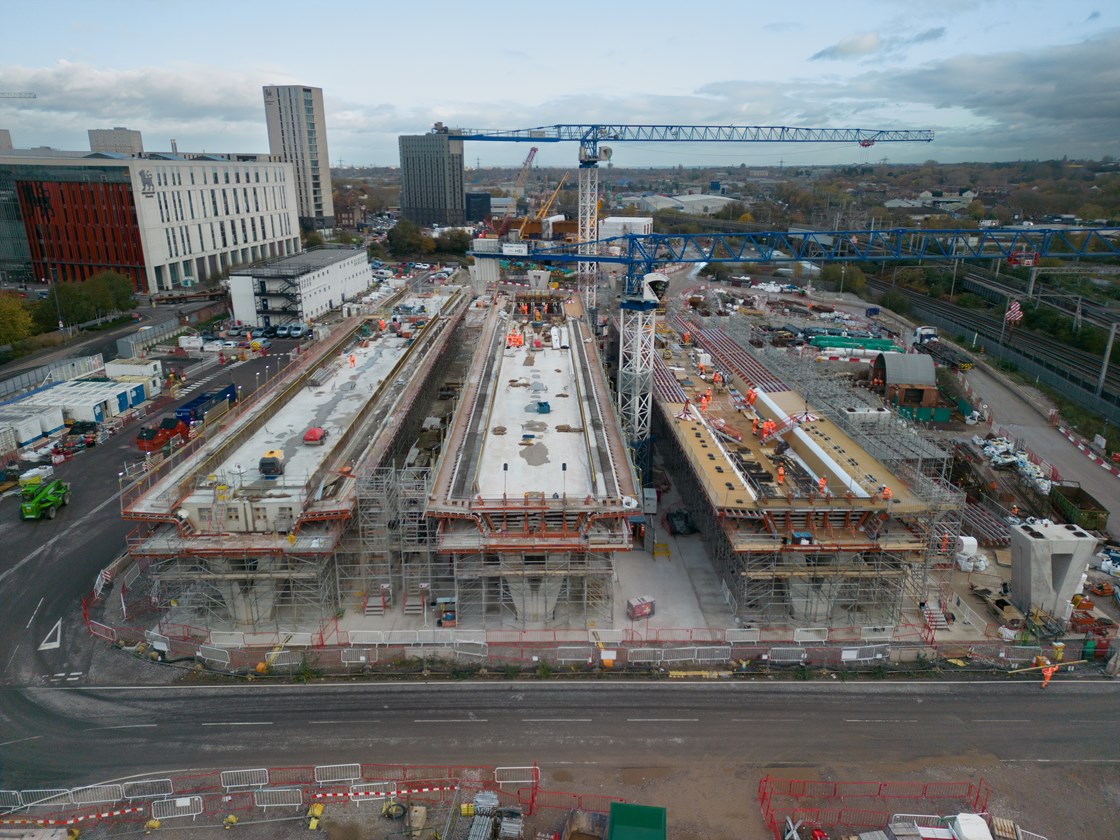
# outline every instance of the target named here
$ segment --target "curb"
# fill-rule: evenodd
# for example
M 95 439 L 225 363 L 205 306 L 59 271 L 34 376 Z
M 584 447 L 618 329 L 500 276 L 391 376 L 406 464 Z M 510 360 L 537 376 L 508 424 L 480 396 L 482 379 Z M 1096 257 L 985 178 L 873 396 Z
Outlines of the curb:
M 1058 432 L 1076 446 L 1088 459 L 1116 477 L 1120 477 L 1120 466 L 1113 464 L 1089 448 L 1087 444 L 1068 428 L 1060 424 L 1057 428 Z

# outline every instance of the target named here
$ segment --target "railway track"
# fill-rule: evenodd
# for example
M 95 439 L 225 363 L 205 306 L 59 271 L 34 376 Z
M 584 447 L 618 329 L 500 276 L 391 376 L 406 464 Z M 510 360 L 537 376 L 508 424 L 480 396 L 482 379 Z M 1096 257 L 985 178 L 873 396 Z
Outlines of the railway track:
M 1011 348 L 1062 379 L 1090 393 L 1095 392 L 1102 364 L 1100 357 L 1069 347 L 1061 342 L 1033 332 L 1021 326 L 1013 330 L 1003 330 L 1003 346 Z M 998 345 L 1003 325 L 1001 318 L 932 299 L 920 293 L 896 287 L 895 292 L 902 294 L 909 302 L 914 313 L 936 316 L 957 326 L 963 334 L 975 333 L 982 344 L 994 350 Z M 1106 376 L 1101 396 L 1104 401 L 1120 406 L 1120 365 L 1111 365 Z M 879 292 L 891 290 L 890 284 L 868 279 L 869 286 Z

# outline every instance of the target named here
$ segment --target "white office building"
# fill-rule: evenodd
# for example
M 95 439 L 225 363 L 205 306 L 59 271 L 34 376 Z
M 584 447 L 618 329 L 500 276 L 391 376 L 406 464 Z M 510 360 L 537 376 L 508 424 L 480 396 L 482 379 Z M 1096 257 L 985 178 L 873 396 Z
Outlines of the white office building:
M 300 223 L 308 228 L 317 230 L 330 229 L 334 226 L 333 198 L 322 89 L 297 85 L 287 86 L 270 86 L 263 87 L 267 127 L 271 153 L 294 166 Z
M 230 275 L 230 291 L 234 318 L 245 324 L 264 327 L 297 322 L 305 323 L 362 296 L 373 282 L 373 275 L 365 251 L 348 248 L 322 247 L 260 265 L 252 266 Z
M 149 294 L 189 286 L 242 264 L 299 253 L 301 246 L 292 164 L 255 157 L 251 160 L 206 155 L 192 156 L 152 153 L 136 157 L 120 153 L 84 153 L 20 150 L 0 154 L 0 271 L 14 281 L 82 282 L 100 271 L 113 270 L 132 278 L 138 291 Z

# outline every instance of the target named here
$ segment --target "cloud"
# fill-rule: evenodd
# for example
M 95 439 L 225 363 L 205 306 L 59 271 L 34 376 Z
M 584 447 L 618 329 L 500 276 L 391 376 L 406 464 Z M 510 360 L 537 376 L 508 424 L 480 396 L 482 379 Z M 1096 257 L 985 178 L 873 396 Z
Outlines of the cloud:
M 946 27 L 936 27 L 927 29 L 914 35 L 890 38 L 884 38 L 876 32 L 868 32 L 850 36 L 841 40 L 835 44 L 819 51 L 810 57 L 811 61 L 828 60 L 844 60 L 865 58 L 874 55 L 879 57 L 888 55 L 894 57 L 902 55 L 908 47 L 933 42 L 943 39 L 947 33 Z
M 882 47 L 882 41 L 877 32 L 869 32 L 846 37 L 835 44 L 815 53 L 810 60 L 839 60 L 864 56 L 879 51 Z
M 1101 17 L 1101 13 L 1097 10 L 1093 10 L 1086 19 L 1086 22 L 1091 22 L 1097 20 Z

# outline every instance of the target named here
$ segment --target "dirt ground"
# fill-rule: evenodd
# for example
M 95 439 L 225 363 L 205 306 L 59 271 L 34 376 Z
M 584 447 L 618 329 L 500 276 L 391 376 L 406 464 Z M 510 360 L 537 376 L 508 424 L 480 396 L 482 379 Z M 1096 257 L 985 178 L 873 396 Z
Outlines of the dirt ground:
M 787 766 L 779 762 L 769 767 L 747 766 L 717 755 L 703 764 L 677 765 L 651 762 L 648 766 L 608 767 L 594 764 L 542 769 L 543 788 L 619 797 L 636 803 L 666 806 L 672 840 L 766 840 L 770 836 L 763 825 L 757 795 L 759 781 L 765 776 L 822 781 L 985 781 L 990 788 L 989 811 L 1050 840 L 1115 838 L 1120 824 L 1120 764 L 1006 764 L 987 754 L 963 753 L 951 761 L 918 759 L 900 764 L 865 765 Z M 403 836 L 401 824 L 378 817 L 376 809 L 351 805 L 328 805 L 321 835 L 336 840 L 387 840 Z M 306 837 L 307 819 L 278 815 L 274 822 L 237 825 L 231 836 L 249 839 Z M 904 799 L 886 801 L 860 799 L 845 803 L 850 807 L 905 813 L 938 813 L 936 805 Z M 561 829 L 568 814 L 564 811 L 543 808 L 526 821 L 525 840 Z M 155 832 L 193 838 L 230 837 L 219 827 L 182 824 Z M 82 838 L 117 838 L 142 836 L 142 828 L 134 824 L 127 826 L 102 826 L 82 832 Z M 427 825 L 443 827 L 448 808 L 431 807 Z M 466 821 L 460 821 L 460 829 L 443 840 L 464 836 Z M 419 835 L 427 840 L 433 836 L 427 830 Z M 833 831 L 833 840 L 845 834 Z

